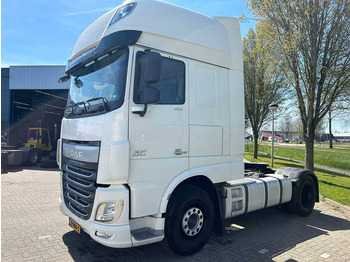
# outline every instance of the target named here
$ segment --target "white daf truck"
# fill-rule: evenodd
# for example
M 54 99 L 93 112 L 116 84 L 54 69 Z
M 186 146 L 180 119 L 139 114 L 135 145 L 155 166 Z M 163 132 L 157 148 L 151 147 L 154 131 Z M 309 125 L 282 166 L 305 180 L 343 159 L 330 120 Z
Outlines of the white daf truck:
M 61 138 L 58 147 L 57 160 L 61 170 L 60 211 L 69 218 L 69 224 L 78 232 L 86 231 L 95 241 L 107 246 L 118 248 L 134 247 L 161 241 L 166 237 L 171 248 L 179 255 L 189 255 L 201 249 L 209 239 L 212 231 L 220 232 L 223 219 L 232 217 L 272 206 L 285 206 L 290 210 L 303 216 L 309 215 L 318 199 L 318 180 L 311 170 L 288 168 L 280 169 L 275 172 L 264 165 L 244 165 L 244 103 L 243 62 L 239 21 L 234 17 L 209 17 L 165 2 L 146 0 L 142 1 L 130 0 L 110 11 L 91 24 L 79 37 L 72 50 L 65 75 L 58 82 L 71 81 L 67 105 L 62 123 Z

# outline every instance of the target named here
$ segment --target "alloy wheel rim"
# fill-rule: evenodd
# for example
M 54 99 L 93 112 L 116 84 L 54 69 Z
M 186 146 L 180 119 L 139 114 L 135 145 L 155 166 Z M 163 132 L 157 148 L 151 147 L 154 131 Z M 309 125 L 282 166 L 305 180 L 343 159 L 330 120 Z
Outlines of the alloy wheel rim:
M 186 235 L 191 237 L 197 235 L 201 230 L 203 226 L 204 222 L 204 217 L 203 213 L 200 209 L 196 207 L 192 207 L 185 212 L 182 221 L 182 227 L 183 231 Z

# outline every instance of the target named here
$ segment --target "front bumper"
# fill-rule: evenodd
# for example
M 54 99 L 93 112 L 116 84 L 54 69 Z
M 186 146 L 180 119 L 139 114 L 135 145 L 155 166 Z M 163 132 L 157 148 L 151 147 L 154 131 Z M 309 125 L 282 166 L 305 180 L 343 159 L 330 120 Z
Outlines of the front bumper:
M 83 230 L 90 235 L 92 239 L 106 246 L 117 248 L 123 248 L 132 247 L 132 243 L 130 231 L 129 220 L 129 192 L 124 186 L 120 185 L 113 185 L 107 188 L 97 188 L 94 202 L 94 206 L 90 218 L 87 220 L 82 219 L 73 214 L 66 206 L 61 192 L 59 200 L 60 204 L 60 211 L 65 215 L 71 218 L 80 225 Z M 100 203 L 110 201 L 114 201 L 117 200 L 124 200 L 124 205 L 121 216 L 116 222 L 109 224 L 95 221 L 96 210 Z M 104 238 L 96 236 L 96 231 L 110 233 L 112 237 Z

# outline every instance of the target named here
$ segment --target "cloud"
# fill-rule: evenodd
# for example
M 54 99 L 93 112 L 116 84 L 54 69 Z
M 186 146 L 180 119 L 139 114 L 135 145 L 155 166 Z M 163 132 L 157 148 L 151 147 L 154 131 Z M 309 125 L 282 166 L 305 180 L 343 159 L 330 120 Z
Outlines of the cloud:
M 106 8 L 99 8 L 90 10 L 74 12 L 70 13 L 65 13 L 64 16 L 74 16 L 78 15 L 94 13 L 99 12 L 103 12 L 108 11 L 114 8 L 115 7 L 108 7 Z

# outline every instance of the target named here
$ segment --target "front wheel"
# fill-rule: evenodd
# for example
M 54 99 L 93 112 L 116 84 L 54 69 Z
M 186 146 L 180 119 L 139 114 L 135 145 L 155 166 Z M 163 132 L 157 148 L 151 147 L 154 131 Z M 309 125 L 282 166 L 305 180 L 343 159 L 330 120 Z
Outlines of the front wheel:
M 41 151 L 38 149 L 30 149 L 26 158 L 25 164 L 30 165 L 28 166 L 33 166 L 40 162 L 41 160 Z
M 215 215 L 213 202 L 210 196 L 206 191 L 199 187 L 191 185 L 183 185 L 180 189 L 175 192 L 171 198 L 167 210 L 165 232 L 170 248 L 177 254 L 185 256 L 193 254 L 200 250 L 207 242 L 211 234 L 214 225 Z

